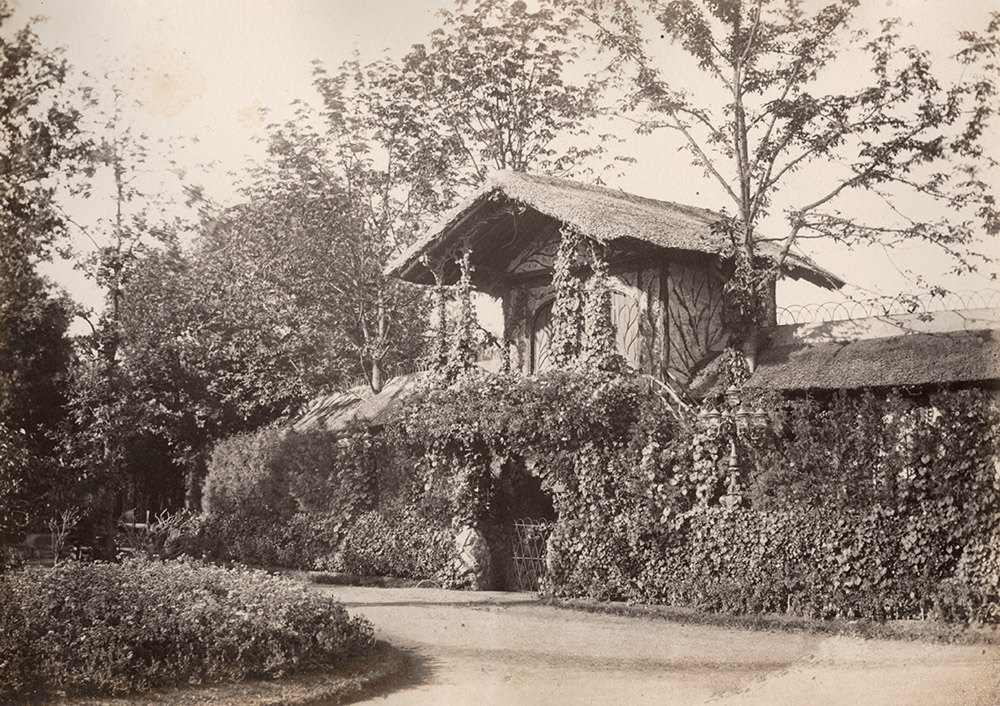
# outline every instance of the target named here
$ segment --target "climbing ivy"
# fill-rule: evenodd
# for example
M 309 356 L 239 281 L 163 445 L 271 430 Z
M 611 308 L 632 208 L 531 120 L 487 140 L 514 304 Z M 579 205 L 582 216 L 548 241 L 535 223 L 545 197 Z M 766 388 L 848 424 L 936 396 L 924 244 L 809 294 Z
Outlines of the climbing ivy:
M 572 272 L 577 260 L 577 253 L 581 240 L 580 234 L 571 227 L 565 225 L 560 231 L 560 238 L 553 264 L 552 285 L 555 291 L 555 299 L 552 312 L 552 328 L 551 351 L 557 367 L 566 368 L 577 362 L 581 348 L 582 309 L 580 279 Z
M 558 516 L 548 547 L 546 590 L 556 595 L 667 603 L 734 612 L 782 611 L 817 617 L 903 618 L 936 615 L 949 619 L 1000 621 L 1000 406 L 983 391 L 944 392 L 925 399 L 843 393 L 824 399 L 795 400 L 772 408 L 770 430 L 740 441 L 742 503 L 726 504 L 731 491 L 729 428 L 713 433 L 670 415 L 635 375 L 591 370 L 553 370 L 530 379 L 501 375 L 468 376 L 446 390 L 432 391 L 414 401 L 398 424 L 423 487 L 456 522 L 484 526 L 493 520 L 497 468 L 518 457 L 551 494 Z
M 456 259 L 459 269 L 459 278 L 453 289 L 458 306 L 458 311 L 451 339 L 451 347 L 445 367 L 445 378 L 450 381 L 455 379 L 458 375 L 470 371 L 475 365 L 477 359 L 476 340 L 477 332 L 479 328 L 473 301 L 472 273 L 474 268 L 471 264 L 469 247 L 465 247 Z
M 449 358 L 449 339 L 447 310 L 448 298 L 448 290 L 443 281 L 443 267 L 441 263 L 437 263 L 433 266 L 425 262 L 432 272 L 435 282 L 431 292 L 432 304 L 431 310 L 434 318 L 431 328 L 432 336 L 432 343 L 429 356 L 429 367 L 434 374 L 443 376 L 448 366 Z
M 611 299 L 609 285 L 608 264 L 603 251 L 603 247 L 592 241 L 587 242 L 592 273 L 586 284 L 583 317 L 583 331 L 581 361 L 584 365 L 599 367 L 612 365 L 612 357 L 615 353 L 615 334 L 611 320 Z

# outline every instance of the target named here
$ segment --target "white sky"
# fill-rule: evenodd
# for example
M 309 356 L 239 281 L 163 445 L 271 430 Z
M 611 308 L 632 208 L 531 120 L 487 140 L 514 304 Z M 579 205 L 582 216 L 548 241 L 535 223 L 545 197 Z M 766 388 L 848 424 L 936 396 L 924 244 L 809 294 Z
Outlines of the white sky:
M 266 121 L 282 115 L 294 99 L 314 100 L 310 61 L 318 58 L 331 68 L 358 51 L 363 60 L 374 60 L 384 48 L 399 56 L 439 25 L 435 13 L 447 0 L 13 0 L 17 12 L 7 27 L 18 28 L 32 14 L 49 17 L 35 28 L 46 46 L 66 46 L 66 58 L 76 68 L 97 78 L 117 64 L 138 76 L 132 95 L 144 105 L 135 118 L 140 130 L 163 140 L 178 161 L 191 166 L 213 164 L 201 179 L 216 197 L 226 199 L 234 181 L 229 175 L 262 149 L 254 141 Z M 888 294 L 912 288 L 895 268 L 909 268 L 955 291 L 994 287 L 984 275 L 942 276 L 949 264 L 938 251 L 917 245 L 895 249 L 891 260 L 880 250 L 846 252 L 834 246 L 807 248 L 819 263 L 866 290 Z M 638 159 L 617 179 L 606 179 L 609 185 L 646 196 L 715 208 L 725 205 L 715 187 L 662 137 L 636 137 L 623 121 L 620 132 L 627 137 L 625 151 Z M 958 29 L 982 29 L 994 4 L 989 0 L 869 0 L 863 5 L 871 22 L 887 14 L 902 14 L 913 23 L 910 38 L 921 45 L 947 53 Z M 80 300 L 97 307 L 101 298 L 66 266 L 55 266 L 50 272 Z M 831 300 L 836 295 L 793 282 L 779 290 L 779 305 Z M 198 137 L 198 144 L 182 150 L 180 138 Z M 986 251 L 1000 254 L 996 246 L 989 243 Z

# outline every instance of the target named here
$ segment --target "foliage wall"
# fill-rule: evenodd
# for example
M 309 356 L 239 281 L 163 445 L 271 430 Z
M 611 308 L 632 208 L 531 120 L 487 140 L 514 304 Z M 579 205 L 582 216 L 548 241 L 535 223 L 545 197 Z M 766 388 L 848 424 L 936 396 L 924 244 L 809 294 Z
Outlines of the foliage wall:
M 677 419 L 634 378 L 592 371 L 588 373 L 556 372 L 533 379 L 494 377 L 468 378 L 449 389 L 428 392 L 399 424 L 400 435 L 409 441 L 416 471 L 427 488 L 434 488 L 458 521 L 488 525 L 494 519 L 498 470 L 508 458 L 521 457 L 552 494 L 558 516 L 548 548 L 548 591 L 557 595 L 669 603 L 732 612 L 785 611 L 819 617 L 848 616 L 881 619 L 934 615 L 961 620 L 1000 620 L 1000 480 L 997 450 L 1000 409 L 986 391 L 943 392 L 924 399 L 842 394 L 823 400 L 805 399 L 784 403 L 772 416 L 771 431 L 741 449 L 740 499 L 732 503 L 728 437 L 714 438 Z
M 230 559 L 257 565 L 339 570 L 351 573 L 449 581 L 454 537 L 448 519 L 427 503 L 409 471 L 408 458 L 383 439 L 359 433 L 344 439 L 327 432 L 292 433 L 272 427 L 232 437 L 217 444 L 211 458 L 204 488 L 204 511 L 196 526 L 186 532 L 195 535 L 193 549 L 216 559 Z
M 466 373 L 450 386 L 422 390 L 382 434 L 337 440 L 328 434 L 283 434 L 274 430 L 231 439 L 217 446 L 205 490 L 207 536 L 216 539 L 215 555 L 256 563 L 325 567 L 453 582 L 454 536 L 462 527 L 475 526 L 498 551 L 507 545 L 502 526 L 512 518 L 501 488 L 514 466 L 536 477 L 550 496 L 557 516 L 548 546 L 546 590 L 553 595 L 675 604 L 726 612 L 787 612 L 816 617 L 910 618 L 934 615 L 956 620 L 1000 621 L 1000 405 L 984 390 L 951 391 L 920 397 L 841 393 L 824 398 L 773 402 L 769 430 L 741 442 L 739 476 L 732 478 L 728 431 L 714 436 L 674 413 L 633 374 L 592 370 L 553 371 L 534 377 Z

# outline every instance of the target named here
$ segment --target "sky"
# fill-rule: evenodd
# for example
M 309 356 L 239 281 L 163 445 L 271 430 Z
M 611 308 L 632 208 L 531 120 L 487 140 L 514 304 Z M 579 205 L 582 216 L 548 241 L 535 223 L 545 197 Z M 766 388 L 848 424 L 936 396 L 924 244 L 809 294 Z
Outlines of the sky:
M 137 128 L 160 140 L 175 159 L 195 172 L 210 194 L 222 201 L 233 198 L 234 173 L 263 152 L 259 141 L 264 125 L 287 114 L 292 100 L 315 97 L 311 82 L 312 61 L 318 59 L 330 68 L 358 53 L 363 61 L 378 59 L 383 51 L 399 57 L 438 26 L 437 10 L 446 0 L 13 0 L 15 15 L 8 27 L 18 27 L 33 15 L 48 17 L 35 28 L 44 45 L 65 47 L 65 57 L 74 68 L 99 83 L 108 70 L 133 76 L 129 95 L 141 105 L 132 116 Z M 945 276 L 949 264 L 936 249 L 913 245 L 886 252 L 878 248 L 852 251 L 812 242 L 803 250 L 823 266 L 855 284 L 846 293 L 855 298 L 913 290 L 914 285 L 900 272 L 908 269 L 952 290 L 977 290 L 994 286 L 985 275 Z M 608 185 L 645 196 L 714 208 L 722 207 L 721 194 L 664 136 L 639 137 L 621 120 L 615 129 L 625 138 L 623 150 L 637 160 L 618 176 L 606 178 Z M 862 11 L 865 23 L 874 24 L 880 16 L 899 14 L 911 23 L 907 37 L 939 54 L 954 49 L 951 40 L 960 29 L 984 27 L 993 3 L 988 0 L 865 0 Z M 48 272 L 78 300 L 99 308 L 100 295 L 65 263 L 55 263 Z M 779 306 L 828 301 L 839 297 L 802 282 L 779 287 Z M 988 242 L 983 251 L 1000 255 L 997 245 Z M 91 204 L 79 206 L 82 212 L 102 207 Z

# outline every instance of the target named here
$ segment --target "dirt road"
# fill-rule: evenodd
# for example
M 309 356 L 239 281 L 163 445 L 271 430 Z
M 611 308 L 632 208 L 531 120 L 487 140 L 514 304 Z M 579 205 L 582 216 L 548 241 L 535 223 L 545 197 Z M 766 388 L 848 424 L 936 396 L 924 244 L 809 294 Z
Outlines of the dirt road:
M 452 592 L 433 589 L 388 589 L 345 587 L 316 587 L 339 597 L 351 611 L 366 615 L 376 624 L 379 637 L 409 651 L 418 662 L 414 683 L 369 701 L 386 705 L 559 704 L 758 704 L 772 706 L 783 704 L 958 704 L 981 705 L 1000 704 L 1000 646 L 947 645 L 916 642 L 881 641 L 780 632 L 763 632 L 679 624 L 661 620 L 597 615 L 539 605 L 530 594 Z

